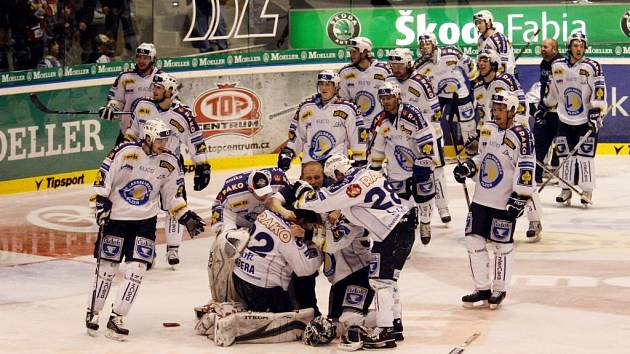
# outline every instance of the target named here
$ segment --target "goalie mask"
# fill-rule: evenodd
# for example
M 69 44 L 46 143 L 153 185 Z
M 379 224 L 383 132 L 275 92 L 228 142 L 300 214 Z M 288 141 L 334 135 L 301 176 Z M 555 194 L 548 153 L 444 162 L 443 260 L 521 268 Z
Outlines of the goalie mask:
M 271 175 L 268 171 L 264 170 L 258 170 L 251 172 L 248 178 L 247 185 L 249 189 L 256 197 L 261 198 L 273 193 L 271 185 Z
M 318 316 L 312 320 L 307 324 L 302 336 L 302 342 L 310 346 L 316 346 L 330 343 L 336 336 L 336 328 L 332 322 L 332 321 L 322 316 Z

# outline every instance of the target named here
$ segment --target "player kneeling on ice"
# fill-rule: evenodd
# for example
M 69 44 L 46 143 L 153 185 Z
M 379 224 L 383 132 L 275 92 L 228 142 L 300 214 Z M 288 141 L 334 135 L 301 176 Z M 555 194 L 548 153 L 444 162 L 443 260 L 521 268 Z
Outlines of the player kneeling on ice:
M 298 223 L 292 223 L 280 215 L 269 210 L 265 210 L 258 216 L 250 233 L 249 242 L 236 259 L 232 277 L 236 294 L 248 312 L 228 309 L 228 316 L 223 316 L 222 309 L 211 311 L 217 314 L 202 315 L 197 327 L 198 332 L 208 335 L 213 338 L 215 345 L 228 346 L 235 342 L 244 343 L 274 343 L 299 340 L 308 322 L 313 319 L 314 310 L 310 308 L 293 312 L 293 306 L 287 290 L 293 271 L 299 276 L 310 275 L 318 269 L 322 261 L 321 252 L 311 243 L 303 241 L 304 230 L 300 225 L 308 228 L 310 224 L 319 223 L 319 218 L 316 214 L 302 211 L 296 213 Z
M 156 216 L 159 209 L 159 200 L 161 195 L 163 205 L 179 223 L 185 225 L 192 238 L 204 230 L 204 221 L 195 213 L 187 208 L 187 204 L 182 195 L 184 175 L 176 156 L 166 149 L 171 132 L 170 128 L 162 122 L 155 120 L 148 120 L 143 127 L 144 138 L 138 142 L 121 144 L 111 151 L 100 167 L 94 185 L 96 205 L 96 221 L 100 228 L 94 254 L 97 260 L 94 289 L 90 294 L 86 319 L 86 326 L 90 335 L 94 335 L 99 328 L 98 315 L 103 308 L 113 280 L 123 258 L 126 263 L 126 272 L 113 305 L 112 313 L 107 324 L 108 331 L 107 336 L 113 339 L 124 340 L 130 331 L 123 326 L 123 316 L 127 315 L 136 296 L 148 264 L 152 264 L 155 247 Z
M 471 308 L 478 302 L 489 303 L 491 309 L 497 308 L 505 298 L 511 276 L 513 255 L 513 235 L 517 218 L 523 214 L 526 205 L 534 190 L 534 177 L 535 159 L 533 142 L 530 132 L 526 127 L 513 124 L 519 102 L 517 97 L 513 92 L 504 91 L 492 96 L 492 113 L 495 120 L 486 122 L 480 131 L 479 154 L 456 166 L 453 171 L 456 180 L 462 184 L 466 177 L 475 179 L 476 185 L 472 204 L 470 205 L 465 230 L 465 243 L 468 251 L 475 290 L 472 294 L 461 297 L 464 307 Z M 489 277 L 489 256 L 487 246 L 494 251 L 494 278 L 492 282 Z
M 374 242 L 371 252 L 369 283 L 375 293 L 376 309 L 376 328 L 371 330 L 358 326 L 349 327 L 346 335 L 342 336 L 342 344 L 355 344 L 370 349 L 391 348 L 396 346 L 394 328 L 395 320 L 400 318 L 400 313 L 395 305 L 400 299 L 397 282 L 400 273 L 411 250 L 414 240 L 415 213 L 411 212 L 401 201 L 392 185 L 378 172 L 367 169 L 353 168 L 350 160 L 343 155 L 335 154 L 327 161 L 324 170 L 325 175 L 337 181 L 332 186 L 314 191 L 307 185 L 302 188 L 296 188 L 297 201 L 294 207 L 319 212 L 339 210 L 348 221 L 369 231 Z

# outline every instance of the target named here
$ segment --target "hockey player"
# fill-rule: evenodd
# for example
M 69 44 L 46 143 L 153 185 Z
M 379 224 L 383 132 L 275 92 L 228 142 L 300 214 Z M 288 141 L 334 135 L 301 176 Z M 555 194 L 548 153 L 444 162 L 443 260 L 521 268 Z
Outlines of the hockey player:
M 525 126 L 513 124 L 519 103 L 517 97 L 509 91 L 504 91 L 492 97 L 492 107 L 493 121 L 488 121 L 481 129 L 478 155 L 456 166 L 453 172 L 456 180 L 461 183 L 467 178 L 474 178 L 476 183 L 472 204 L 470 205 L 465 230 L 465 243 L 467 248 L 475 291 L 471 294 L 462 297 L 463 307 L 472 308 L 476 302 L 483 301 L 484 305 L 489 303 L 491 309 L 496 309 L 505 298 L 511 278 L 513 255 L 513 235 L 517 218 L 523 214 L 527 200 L 531 197 L 535 187 L 534 177 L 535 159 L 533 141 L 529 131 Z M 489 262 L 488 246 L 494 251 L 494 280 L 489 280 Z
M 107 104 L 99 109 L 100 118 L 107 120 L 120 120 L 120 133 L 115 144 L 117 145 L 124 141 L 124 135 L 131 124 L 132 118 L 130 115 L 120 115 L 113 113 L 119 111 L 130 111 L 133 102 L 140 97 L 153 96 L 151 86 L 153 80 L 153 76 L 163 72 L 155 66 L 156 58 L 156 49 L 153 43 L 142 43 L 137 47 L 135 57 L 135 67 L 118 75 L 112 87 L 109 91 L 107 98 Z
M 146 97 L 136 99 L 131 106 L 131 111 L 133 116 L 132 123 L 126 134 L 126 139 L 135 140 L 143 128 L 146 119 L 157 119 L 167 124 L 173 132 L 168 146 L 169 150 L 180 157 L 180 164 L 183 169 L 183 158 L 180 153 L 182 145 L 185 145 L 195 166 L 194 191 L 201 191 L 209 184 L 211 171 L 211 167 L 209 163 L 209 155 L 207 147 L 193 112 L 190 108 L 184 105 L 177 99 L 178 91 L 178 82 L 172 75 L 165 73 L 159 73 L 154 75 L 151 87 L 153 93 L 152 98 Z M 171 215 L 167 214 L 165 218 L 165 229 L 167 245 L 167 252 L 166 257 L 169 264 L 173 266 L 179 263 L 179 247 L 182 242 L 183 230 Z
M 595 173 L 594 158 L 596 150 L 599 130 L 603 123 L 604 113 L 607 109 L 605 79 L 601 65 L 597 61 L 584 57 L 587 49 L 587 36 L 579 30 L 570 35 L 567 41 L 567 57 L 555 60 L 552 64 L 552 72 L 550 80 L 551 93 L 544 101 L 547 106 L 557 105 L 557 111 L 559 119 L 556 141 L 557 148 L 562 167 L 559 175 L 571 182 L 577 174 L 577 185 L 583 189 L 582 206 L 587 207 L 592 200 L 592 194 L 595 184 Z M 563 188 L 561 194 L 555 199 L 558 203 L 570 205 L 571 193 L 570 188 Z M 585 134 L 590 134 L 584 143 L 579 147 L 575 156 L 568 156 Z M 566 158 L 570 160 L 565 163 Z
M 307 185 L 296 189 L 297 200 L 295 204 L 295 208 L 323 212 L 338 210 L 352 224 L 363 227 L 370 232 L 373 243 L 369 279 L 370 286 L 375 292 L 376 310 L 376 328 L 372 331 L 366 331 L 361 327 L 351 327 L 342 339 L 345 344 L 357 343 L 367 349 L 395 348 L 394 322 L 395 318 L 394 306 L 400 299 L 397 280 L 413 244 L 414 238 L 415 213 L 410 212 L 408 207 L 402 204 L 392 185 L 378 172 L 368 169 L 352 168 L 352 162 L 343 155 L 334 155 L 326 163 L 324 170 L 325 174 L 337 182 L 333 185 L 315 192 Z
M 339 72 L 340 80 L 340 85 L 339 96 L 354 102 L 359 108 L 363 114 L 363 120 L 366 127 L 370 128 L 376 114 L 382 110 L 380 103 L 377 97 L 378 88 L 391 76 L 391 72 L 386 62 L 379 62 L 371 57 L 372 45 L 371 40 L 365 37 L 355 37 L 348 40 L 348 45 L 350 54 L 351 64 L 344 66 Z
M 463 142 L 474 141 L 477 135 L 475 115 L 470 82 L 478 77 L 476 62 L 456 48 L 452 47 L 438 47 L 435 35 L 429 31 L 419 35 L 418 39 L 421 56 L 415 63 L 415 71 L 429 78 L 438 97 L 443 117 L 449 117 L 450 111 L 455 107 Z M 438 138 L 442 139 L 442 133 L 439 119 L 433 123 L 438 133 Z M 457 94 L 457 100 L 453 99 L 454 94 Z M 435 198 L 437 203 L 439 198 Z
M 487 10 L 482 10 L 474 14 L 473 19 L 479 34 L 478 41 L 478 50 L 489 49 L 495 50 L 499 54 L 501 63 L 501 70 L 516 76 L 516 67 L 513 49 L 512 45 L 508 39 L 503 33 L 496 31 L 493 24 L 494 20 L 491 12 Z
M 107 325 L 108 331 L 107 336 L 113 339 L 124 340 L 130 331 L 123 326 L 123 316 L 127 315 L 136 297 L 148 264 L 153 262 L 156 222 L 160 196 L 164 208 L 180 223 L 186 226 L 192 238 L 204 230 L 205 223 L 199 216 L 189 209 L 183 196 L 183 172 L 176 157 L 167 149 L 171 130 L 167 125 L 157 120 L 147 120 L 143 128 L 143 139 L 137 142 L 121 144 L 111 151 L 101 166 L 94 184 L 96 195 L 96 220 L 100 230 L 94 253 L 97 260 L 95 287 L 90 294 L 86 323 L 89 334 L 94 336 L 99 327 L 98 315 L 102 311 L 113 280 L 123 259 L 126 263 L 126 272 L 113 305 L 113 309 Z
M 317 77 L 317 94 L 303 101 L 300 105 L 290 125 L 288 145 L 280 151 L 278 158 L 278 167 L 286 171 L 290 168 L 290 164 L 294 157 L 303 152 L 302 162 L 319 161 L 323 164 L 327 158 L 337 153 L 347 153 L 348 149 L 352 149 L 352 158 L 365 164 L 367 143 L 369 136 L 368 130 L 364 124 L 361 112 L 353 102 L 337 96 L 340 82 L 338 74 L 328 69 L 319 73 Z
M 401 102 L 413 105 L 421 111 L 424 117 L 429 117 L 434 130 L 436 142 L 435 160 L 434 158 L 435 167 L 434 174 L 436 186 L 435 203 L 441 219 L 443 223 L 448 223 L 451 219 L 450 213 L 448 209 L 448 202 L 446 184 L 444 177 L 444 168 L 445 164 L 443 148 L 442 130 L 440 125 L 442 114 L 438 97 L 429 77 L 413 71 L 413 57 L 411 51 L 406 48 L 397 48 L 390 53 L 389 58 L 389 63 L 394 77 L 400 88 Z
M 371 152 L 371 160 L 370 169 L 379 171 L 382 167 L 383 161 L 387 159 L 385 175 L 396 193 L 403 199 L 406 205 L 412 209 L 418 208 L 420 213 L 420 239 L 423 244 L 429 244 L 431 237 L 431 200 L 435 195 L 435 184 L 433 176 L 433 171 L 438 150 L 433 127 L 416 106 L 401 102 L 401 94 L 400 89 L 396 83 L 387 82 L 378 90 L 379 100 L 385 109 L 376 116 L 374 137 L 374 141 Z

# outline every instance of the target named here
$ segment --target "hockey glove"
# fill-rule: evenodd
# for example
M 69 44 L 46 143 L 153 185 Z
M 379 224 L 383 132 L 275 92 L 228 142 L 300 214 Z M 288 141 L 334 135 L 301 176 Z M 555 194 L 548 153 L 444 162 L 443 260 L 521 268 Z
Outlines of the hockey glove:
M 475 163 L 472 159 L 467 159 L 467 160 L 459 164 L 454 168 L 453 172 L 455 179 L 458 183 L 465 183 L 465 177 L 472 177 L 476 174 L 477 170 Z
M 114 100 L 110 100 L 105 106 L 99 108 L 99 117 L 104 120 L 115 120 L 116 118 L 114 112 L 118 112 L 118 111 L 122 110 L 123 106 L 124 106 L 121 101 Z
M 547 108 L 539 104 L 533 116 L 535 120 L 536 124 L 545 124 L 546 122 Z
M 300 180 L 299 180 L 294 183 L 292 187 L 292 191 L 296 201 L 300 200 L 301 196 L 306 193 L 313 190 L 312 186 L 307 182 Z
M 419 158 L 415 160 L 412 170 L 414 183 L 418 184 L 419 183 L 426 183 L 431 177 L 433 173 L 433 162 L 430 157 L 425 156 Z
M 203 190 L 210 182 L 211 170 L 211 166 L 207 163 L 197 164 L 195 168 L 194 185 L 194 190 L 199 191 Z
M 286 148 L 281 149 L 281 150 L 278 156 L 278 168 L 283 169 L 281 170 L 286 171 L 290 169 L 290 164 L 294 157 L 294 153 L 291 149 L 284 147 Z
M 193 211 L 189 210 L 181 216 L 178 222 L 186 227 L 189 234 L 192 239 L 199 234 L 204 231 L 204 227 L 206 224 L 202 218 Z
M 109 219 L 111 212 L 112 206 L 112 202 L 108 198 L 98 195 L 96 197 L 96 209 L 95 213 L 96 221 L 99 226 L 103 226 Z
M 603 124 L 601 114 L 601 110 L 598 108 L 593 108 L 588 111 L 588 122 L 589 126 L 593 133 L 598 133 L 598 131 Z
M 479 139 L 478 135 L 474 135 L 474 136 L 469 137 L 465 143 L 464 144 L 465 151 L 468 156 L 472 156 L 476 155 L 478 151 L 478 147 Z
M 508 213 L 511 218 L 516 219 L 523 215 L 525 207 L 530 197 L 519 196 L 516 192 L 512 192 L 508 200 L 506 209 Z

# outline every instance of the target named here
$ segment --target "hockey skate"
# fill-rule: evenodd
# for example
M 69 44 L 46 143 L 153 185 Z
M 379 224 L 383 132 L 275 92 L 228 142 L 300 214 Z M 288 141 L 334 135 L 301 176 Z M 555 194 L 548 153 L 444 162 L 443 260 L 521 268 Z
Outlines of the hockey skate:
M 542 225 L 540 221 L 530 221 L 529 223 L 529 227 L 526 233 L 527 238 L 532 242 L 537 242 L 539 241 L 541 237 Z
M 420 239 L 422 244 L 425 245 L 429 244 L 431 239 L 431 228 L 430 223 L 420 223 Z
M 166 255 L 168 263 L 173 267 L 178 264 L 180 263 L 178 252 L 179 248 L 179 246 L 167 246 L 167 251 Z
M 506 292 L 504 291 L 493 291 L 492 294 L 488 300 L 489 305 L 491 310 L 495 310 L 499 307 L 506 296 Z
M 97 335 L 97 332 L 99 328 L 99 323 L 98 312 L 93 312 L 88 309 L 87 313 L 86 314 L 86 319 L 85 321 L 87 330 L 87 334 L 93 337 Z
M 446 208 L 439 208 L 438 211 L 440 217 L 442 222 L 443 223 L 445 224 L 450 222 L 451 220 L 451 216 L 448 207 L 444 207 Z
M 464 308 L 474 308 L 476 303 L 481 301 L 482 303 L 477 307 L 487 307 L 488 303 L 488 299 L 490 298 L 492 293 L 491 290 L 475 290 L 472 294 L 466 295 L 462 297 L 462 304 Z
M 377 327 L 363 339 L 363 348 L 368 350 L 375 349 L 383 349 L 394 348 L 397 346 L 396 344 L 393 327 Z
M 105 336 L 108 338 L 119 341 L 126 341 L 129 333 L 128 329 L 124 328 L 123 317 L 114 313 L 112 313 L 107 324 L 108 330 Z
M 580 199 L 583 208 L 588 208 L 592 203 L 592 192 L 590 191 L 584 191 L 581 197 L 581 201 Z
M 403 331 L 403 327 L 402 320 L 400 319 L 394 319 L 393 324 L 394 337 L 396 342 L 402 341 L 404 340 Z
M 563 188 L 560 195 L 556 197 L 556 202 L 557 202 L 566 206 L 570 206 L 571 204 L 571 199 L 572 193 L 570 189 L 565 189 Z
M 338 344 L 338 349 L 345 351 L 354 351 L 359 350 L 363 348 L 364 340 L 367 336 L 368 332 L 367 328 L 360 326 L 350 326 L 342 336 L 341 335 L 339 346 Z

